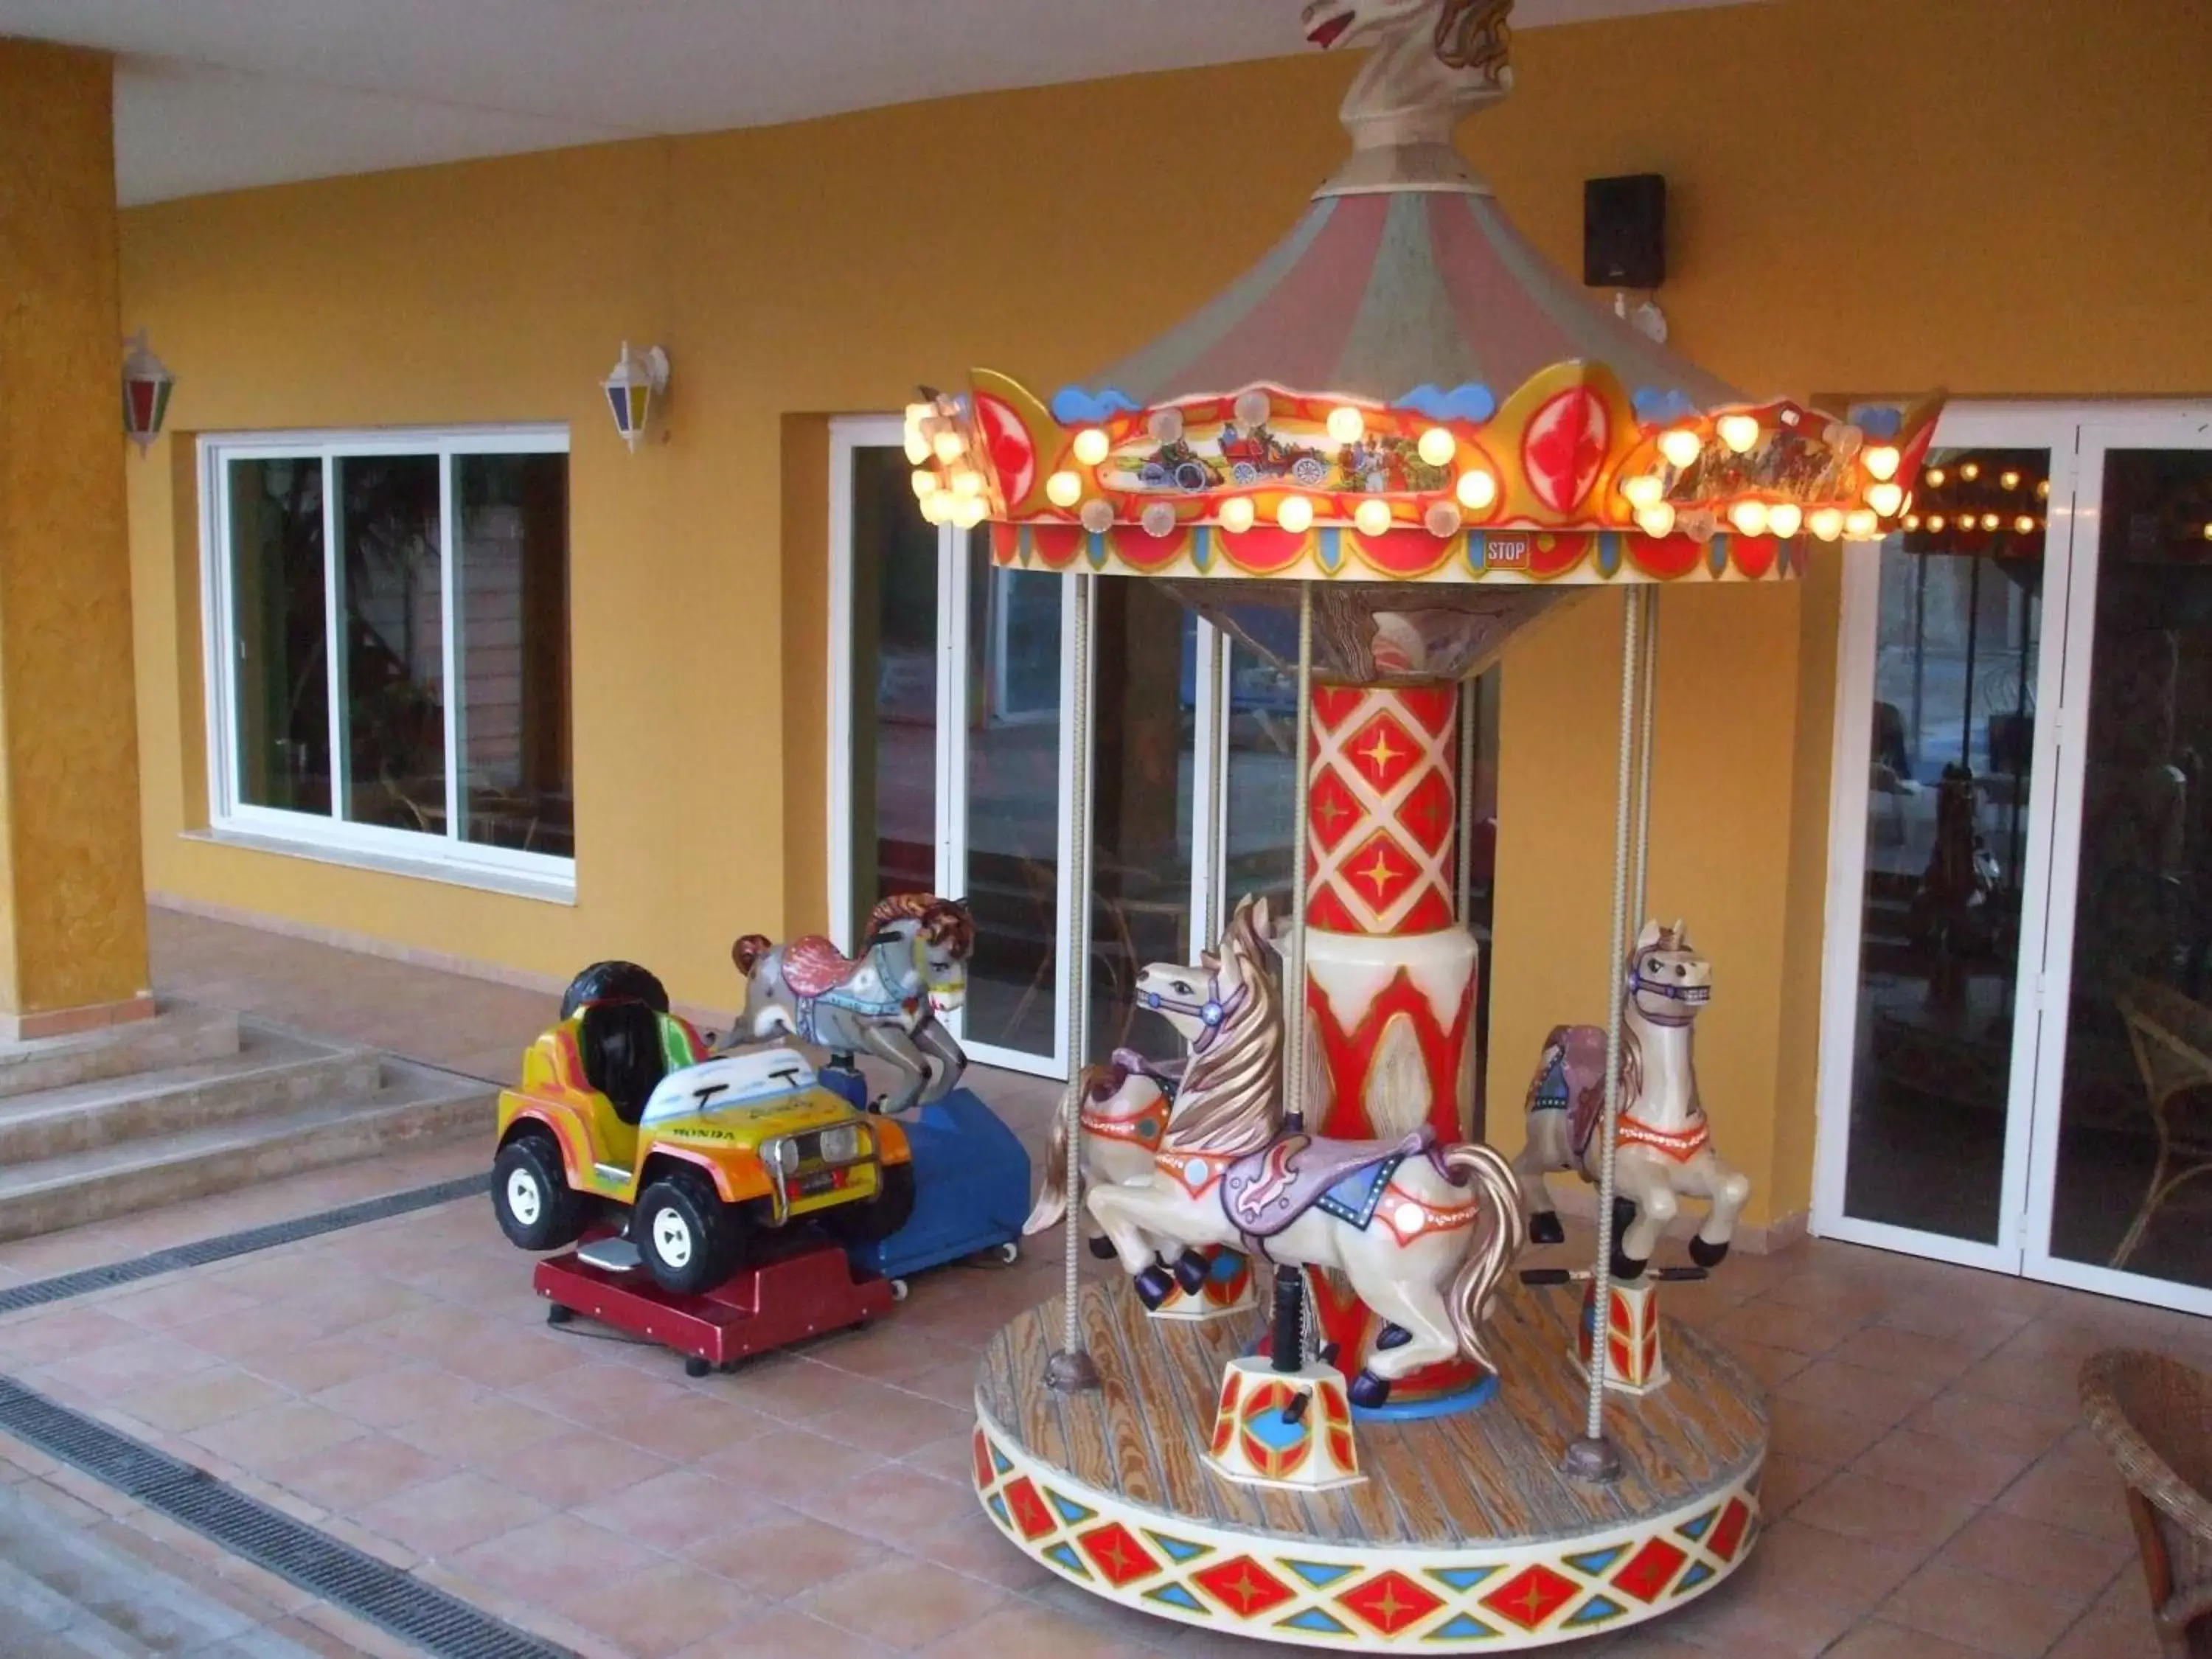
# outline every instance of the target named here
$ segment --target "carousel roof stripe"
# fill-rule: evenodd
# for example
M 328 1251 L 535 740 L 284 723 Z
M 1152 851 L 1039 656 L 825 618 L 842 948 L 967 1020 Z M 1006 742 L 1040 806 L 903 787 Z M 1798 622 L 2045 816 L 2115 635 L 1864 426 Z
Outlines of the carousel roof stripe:
M 1144 407 L 1261 383 L 1395 404 L 1422 385 L 1516 387 L 1547 366 L 1576 360 L 1606 363 L 1627 387 L 1708 406 L 1739 400 L 1734 390 L 1648 338 L 1568 281 L 1522 236 L 1489 195 L 1459 191 L 1400 191 L 1319 198 L 1288 236 L 1216 299 L 1144 349 L 1073 389 L 1090 399 L 1121 395 Z

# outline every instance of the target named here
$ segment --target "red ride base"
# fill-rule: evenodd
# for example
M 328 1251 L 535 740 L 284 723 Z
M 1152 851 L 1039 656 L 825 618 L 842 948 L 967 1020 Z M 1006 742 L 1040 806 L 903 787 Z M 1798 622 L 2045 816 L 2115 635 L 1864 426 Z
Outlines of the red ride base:
M 687 1374 L 698 1377 L 714 1369 L 732 1370 L 742 1358 L 816 1335 L 860 1323 L 890 1310 L 894 1300 L 889 1281 L 880 1279 L 855 1280 L 843 1250 L 826 1246 L 793 1253 L 741 1270 L 725 1284 L 701 1296 L 685 1297 L 663 1291 L 643 1269 L 612 1273 L 582 1261 L 574 1251 L 538 1263 L 532 1288 L 552 1304 L 548 1320 L 559 1324 L 579 1314 L 685 1355 Z

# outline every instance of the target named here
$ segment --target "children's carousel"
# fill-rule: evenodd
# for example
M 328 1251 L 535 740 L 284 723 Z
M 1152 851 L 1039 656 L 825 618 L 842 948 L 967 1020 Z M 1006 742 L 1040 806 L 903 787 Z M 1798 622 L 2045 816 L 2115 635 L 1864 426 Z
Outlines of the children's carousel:
M 1207 307 L 1113 369 L 1044 399 L 994 373 L 908 410 L 916 490 L 933 520 L 991 526 L 997 560 L 1077 580 L 1079 653 L 1097 578 L 1153 579 L 1301 683 L 1293 915 L 1247 901 L 1200 963 L 1147 967 L 1138 993 L 1188 1039 L 1188 1055 L 1084 1068 L 1072 1085 L 1030 1228 L 1067 1226 L 1066 1290 L 995 1336 L 979 1376 L 974 1474 L 981 1502 L 1011 1542 L 1081 1589 L 1160 1617 L 1272 1639 L 1358 1652 L 1509 1651 L 1621 1628 L 1682 1606 L 1739 1567 L 1755 1540 L 1767 1424 L 1755 1384 L 1717 1346 L 1658 1315 L 1659 1284 L 1718 1267 L 1749 1188 L 1717 1154 L 1695 1090 L 1691 1038 L 1713 979 L 1682 927 L 1644 922 L 1657 597 L 1662 586 L 1791 580 L 1817 544 L 1877 540 L 1905 512 L 1934 406 L 1875 431 L 1789 403 L 1747 401 L 1571 287 L 1513 228 L 1452 143 L 1462 118 L 1509 91 L 1507 0 L 1315 0 L 1304 19 L 1316 44 L 1373 46 L 1342 110 L 1354 150 L 1285 241 Z M 1462 681 L 1484 670 L 1528 621 L 1601 588 L 1619 592 L 1622 638 L 1615 868 L 1600 1025 L 1559 1027 L 1546 1044 L 1529 1092 L 1527 1149 L 1513 1164 L 1470 1138 L 1477 945 L 1458 915 Z M 1521 1267 L 1523 1246 L 1564 1237 L 1544 1179 L 1572 1170 L 1595 1188 L 1596 1251 L 1588 1267 Z M 1681 1198 L 1708 1206 L 1683 1266 L 1653 1261 Z M 1085 1240 L 1127 1276 L 1082 1282 Z M 1076 743 L 1087 754 L 1087 662 L 1078 659 Z M 1070 1052 L 1088 1053 L 1077 985 Z

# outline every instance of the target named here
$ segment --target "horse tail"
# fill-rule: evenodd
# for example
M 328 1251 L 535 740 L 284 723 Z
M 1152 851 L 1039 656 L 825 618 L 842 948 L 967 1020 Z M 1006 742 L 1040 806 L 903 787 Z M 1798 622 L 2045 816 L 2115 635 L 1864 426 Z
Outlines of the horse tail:
M 1478 1217 L 1475 1237 L 1455 1280 L 1448 1304 L 1450 1316 L 1462 1352 L 1495 1374 L 1498 1369 L 1486 1343 L 1486 1332 L 1499 1286 L 1525 1243 L 1527 1224 L 1521 1187 L 1510 1164 L 1493 1149 L 1482 1144 L 1463 1143 L 1443 1148 L 1440 1158 L 1447 1176 L 1457 1184 L 1471 1184 L 1486 1219 Z
M 765 934 L 750 933 L 739 937 L 733 943 L 731 953 L 733 963 L 743 976 L 750 980 L 758 963 L 773 947 L 772 942 Z

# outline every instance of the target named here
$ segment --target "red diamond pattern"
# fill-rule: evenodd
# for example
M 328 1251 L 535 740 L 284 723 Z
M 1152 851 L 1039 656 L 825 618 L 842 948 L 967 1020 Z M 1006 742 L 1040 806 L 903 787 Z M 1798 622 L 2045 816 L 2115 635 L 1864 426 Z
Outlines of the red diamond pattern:
M 1312 690 L 1310 707 L 1316 740 L 1322 731 L 1334 732 L 1352 715 L 1364 697 L 1365 692 L 1363 688 L 1317 686 Z
M 1731 1560 L 1742 1540 L 1750 1516 L 1747 1507 L 1739 1499 L 1732 1498 L 1707 1540 L 1707 1547 L 1714 1556 L 1724 1562 Z
M 1380 793 L 1389 793 L 1425 757 L 1425 749 L 1393 712 L 1382 711 L 1376 713 L 1340 746 L 1339 763 L 1352 768 L 1364 781 Z
M 1033 1541 L 1054 1531 L 1056 1524 L 1036 1491 L 1024 1475 L 1017 1479 L 1006 1488 L 1004 1494 L 1010 1511 L 1025 1539 Z
M 1081 1534 L 1078 1540 L 1085 1553 L 1110 1584 L 1117 1589 L 1158 1572 L 1159 1564 L 1124 1526 L 1115 1522 Z
M 988 1443 L 983 1431 L 979 1427 L 974 1432 L 973 1446 L 976 1483 L 979 1491 L 988 1491 L 995 1477 L 995 1473 L 989 1454 Z
M 1334 766 L 1322 769 L 1313 782 L 1309 800 L 1310 828 L 1314 844 L 1323 852 L 1330 851 L 1358 828 L 1365 814 Z
M 1577 1583 L 1540 1563 L 1523 1569 L 1481 1600 L 1485 1606 L 1527 1631 L 1535 1631 L 1578 1593 Z
M 1686 1553 L 1663 1538 L 1653 1538 L 1613 1577 L 1613 1584 L 1646 1603 L 1656 1601 L 1671 1582 L 1679 1568 L 1687 1558 Z
M 1401 1573 L 1393 1569 L 1370 1578 L 1335 1599 L 1339 1603 L 1383 1636 L 1393 1636 L 1425 1619 L 1444 1604 L 1440 1597 Z
M 1191 1573 L 1192 1579 L 1215 1598 L 1240 1616 L 1248 1619 L 1264 1613 L 1293 1598 L 1294 1592 L 1249 1557 L 1240 1555 Z
M 1379 915 L 1388 911 L 1413 883 L 1420 869 L 1416 860 L 1387 830 L 1378 828 L 1338 868 L 1337 878 L 1364 905 Z
M 1432 769 L 1415 784 L 1397 809 L 1397 823 L 1419 846 L 1431 853 L 1440 853 L 1451 839 L 1455 826 L 1455 791 L 1441 769 Z

